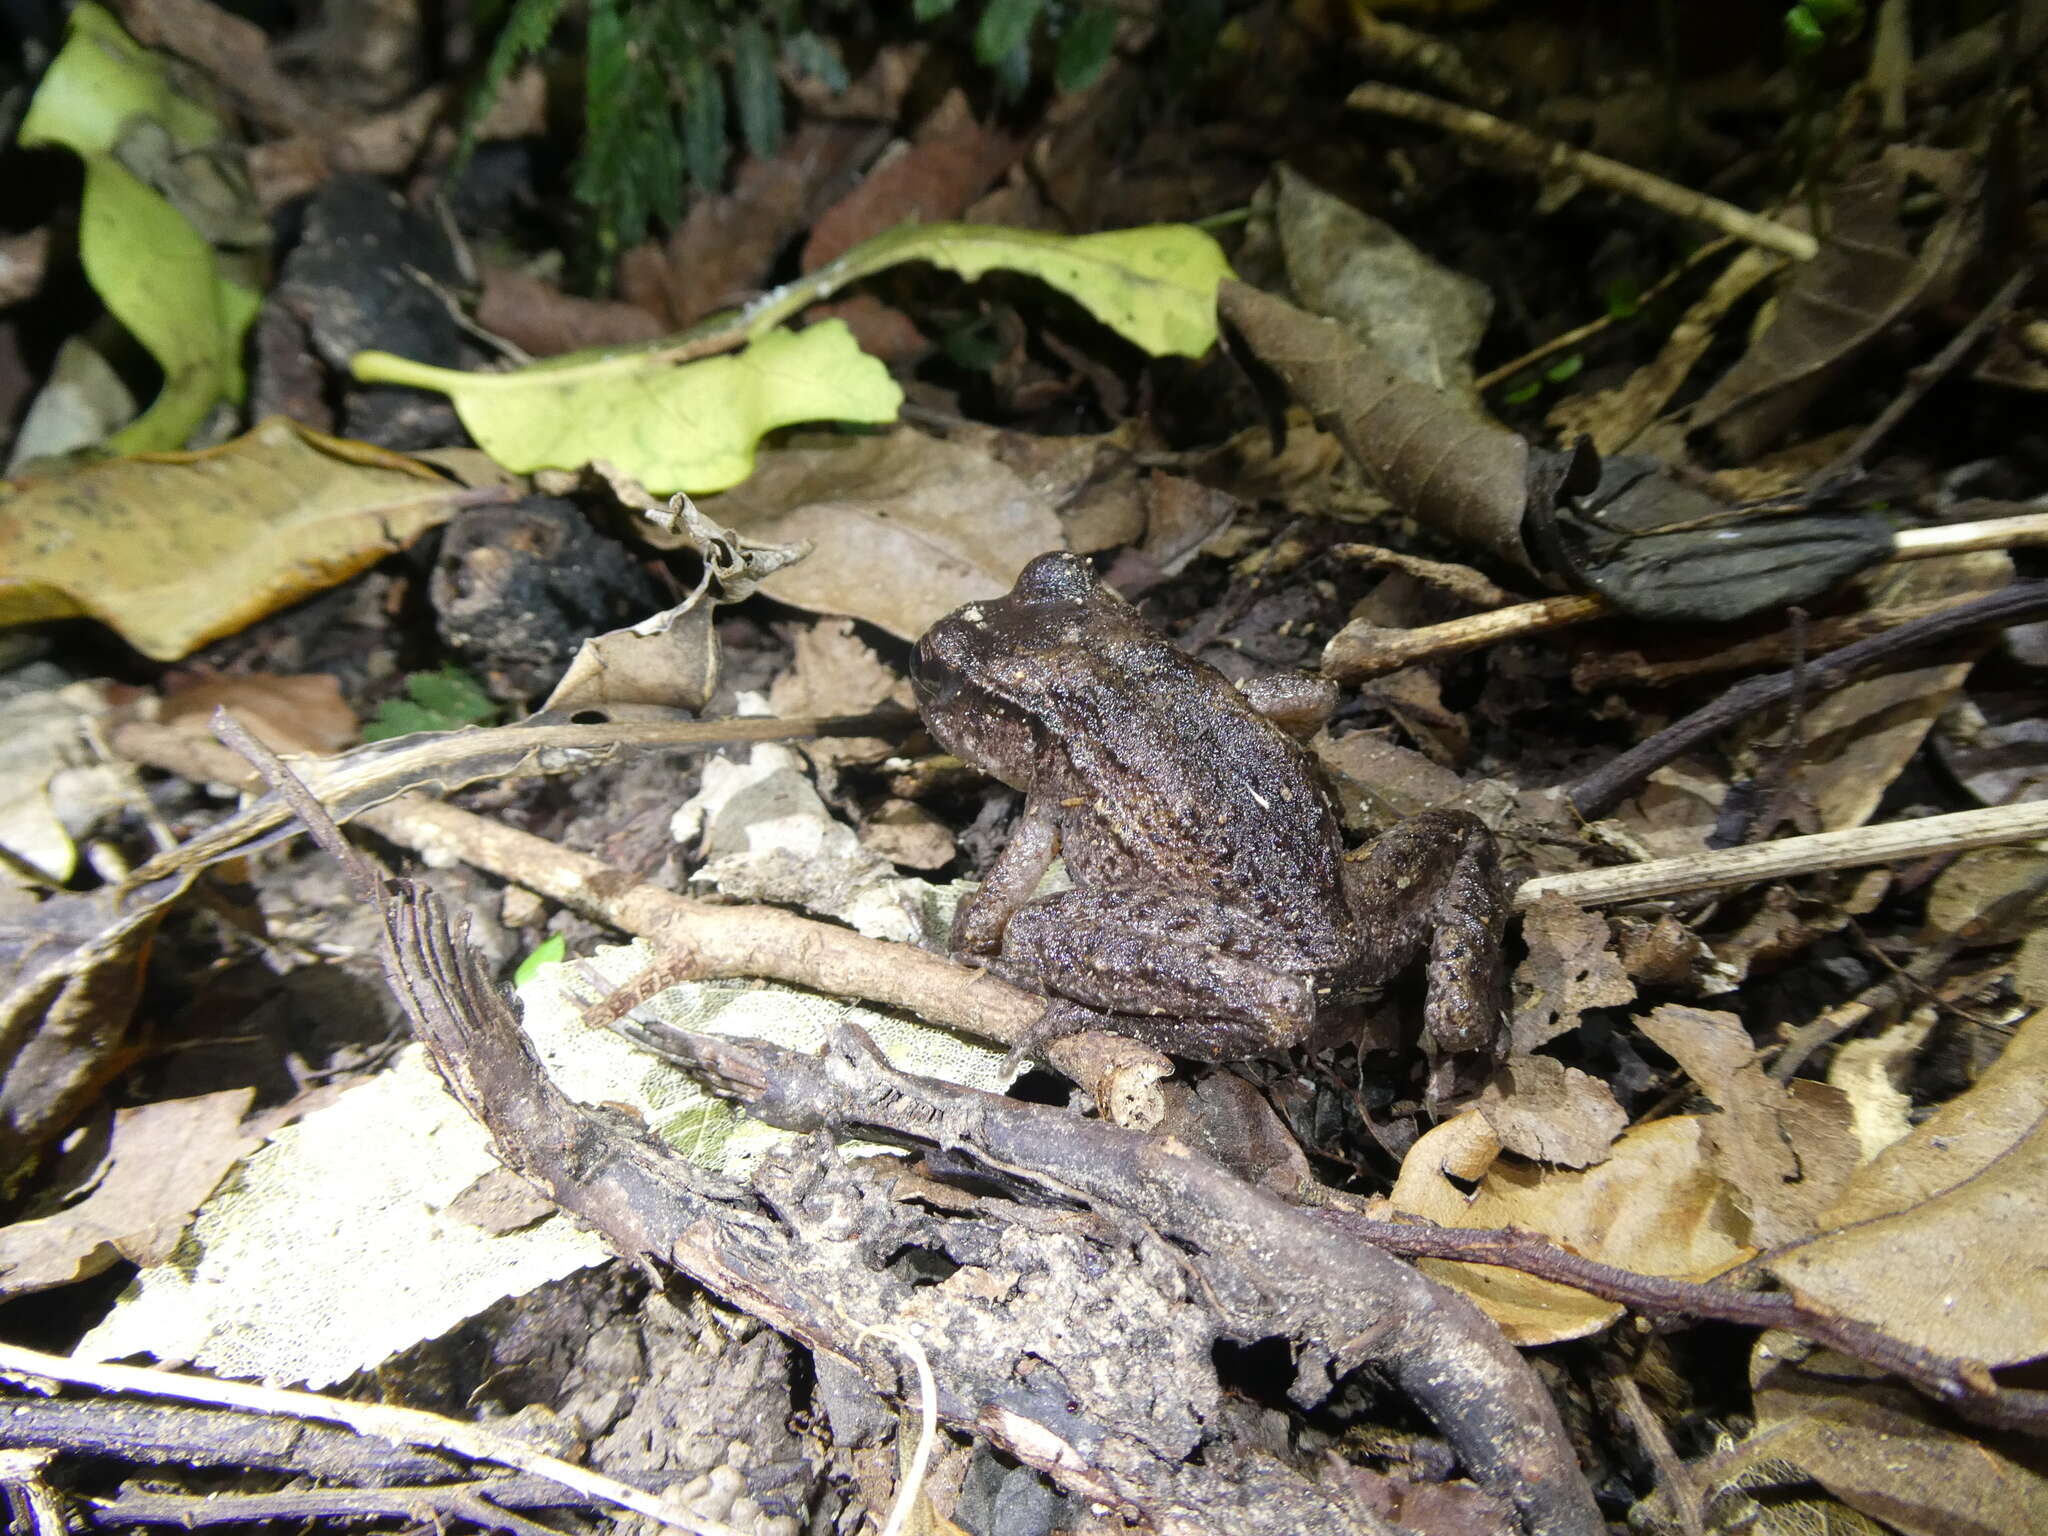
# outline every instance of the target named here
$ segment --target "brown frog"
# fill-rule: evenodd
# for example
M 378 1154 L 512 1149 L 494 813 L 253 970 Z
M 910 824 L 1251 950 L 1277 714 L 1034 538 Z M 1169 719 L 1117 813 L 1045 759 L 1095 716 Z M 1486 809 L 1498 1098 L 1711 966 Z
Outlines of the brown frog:
M 921 713 L 934 738 L 960 757 L 1027 795 L 1013 839 L 957 914 L 952 946 L 1052 1000 L 1031 1043 L 1086 1028 L 1106 1029 L 1194 1059 L 1217 1061 L 1260 1055 L 1301 1042 L 1330 1003 L 1385 984 L 1426 947 L 1430 957 L 1425 1032 L 1434 1050 L 1465 1051 L 1491 1046 L 1499 1027 L 1499 926 L 1505 907 L 1491 834 L 1464 812 L 1428 811 L 1383 836 L 1366 859 L 1347 864 L 1336 814 L 1308 753 L 1220 672 L 1182 652 L 1098 580 L 1083 558 L 1054 552 L 1032 560 L 1006 597 L 967 605 L 931 626 L 919 642 L 911 670 Z M 1073 888 L 1031 899 L 1054 856 L 1064 855 Z

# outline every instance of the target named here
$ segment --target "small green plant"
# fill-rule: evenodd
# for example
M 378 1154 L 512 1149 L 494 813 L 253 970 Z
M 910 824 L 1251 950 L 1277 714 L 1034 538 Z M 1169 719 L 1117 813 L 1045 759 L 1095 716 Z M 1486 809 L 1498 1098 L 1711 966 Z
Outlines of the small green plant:
M 523 986 L 533 978 L 544 966 L 560 962 L 566 955 L 566 941 L 562 934 L 554 934 L 547 938 L 522 960 L 515 971 L 513 979 L 515 986 Z
M 364 742 L 381 741 L 419 731 L 449 730 L 495 720 L 502 711 L 470 674 L 450 664 L 434 672 L 415 673 L 407 678 L 407 698 L 387 700 L 364 727 Z
M 470 134 L 516 68 L 541 53 L 574 15 L 582 18 L 585 132 L 573 175 L 573 195 L 592 212 L 596 256 L 604 266 L 649 229 L 679 221 L 688 192 L 719 187 L 730 159 L 733 126 L 750 153 L 771 156 L 780 145 L 785 122 L 779 70 L 786 67 L 837 91 L 849 84 L 845 66 L 829 34 L 834 22 L 872 29 L 879 19 L 842 0 L 476 0 L 478 36 L 494 38 L 470 107 Z M 1019 95 L 1038 77 L 1067 92 L 1095 82 L 1112 57 L 1121 11 L 1103 0 L 914 0 L 896 15 L 927 35 L 954 25 L 970 27 L 973 53 L 1007 96 Z M 1212 49 L 1223 23 L 1223 0 L 1189 0 L 1173 9 L 1164 29 L 1170 83 L 1184 85 Z

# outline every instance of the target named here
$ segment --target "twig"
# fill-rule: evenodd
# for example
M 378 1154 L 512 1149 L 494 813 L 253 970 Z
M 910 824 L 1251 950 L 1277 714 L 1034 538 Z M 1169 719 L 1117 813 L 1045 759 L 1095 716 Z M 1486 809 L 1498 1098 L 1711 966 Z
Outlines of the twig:
M 1611 615 L 1613 611 L 1605 599 L 1590 595 L 1568 595 L 1537 600 L 1408 630 L 1348 625 L 1328 642 L 1321 661 L 1321 673 L 1339 682 L 1361 682 L 1428 661 L 1441 659 L 1506 640 L 1517 639 Z
M 2016 1428 L 2038 1427 L 2048 1419 L 2048 1392 L 1997 1388 L 1982 1363 L 1939 1356 L 1858 1320 L 1820 1311 L 1787 1293 L 1741 1290 L 1727 1283 L 1640 1274 L 1588 1258 L 1556 1245 L 1540 1234 L 1519 1229 L 1455 1228 L 1370 1218 L 1347 1205 L 1331 1203 L 1322 1208 L 1330 1219 L 1394 1253 L 1512 1269 L 1584 1292 L 1653 1317 L 1682 1316 L 1792 1332 L 1881 1367 L 1980 1422 Z
M 1571 788 L 1570 799 L 1579 814 L 1591 819 L 1605 814 L 1651 772 L 1726 728 L 1785 701 L 1794 688 L 1790 673 L 1747 679 L 1709 705 L 1642 742 Z M 1839 686 L 1864 669 L 1904 653 L 1979 629 L 2022 623 L 2048 612 L 2048 580 L 2018 583 L 1970 603 L 1942 611 L 1824 655 L 1805 670 L 1806 684 L 1817 693 Z
M 726 1525 L 677 1511 L 652 1494 L 536 1450 L 512 1437 L 487 1428 L 412 1409 L 354 1402 L 239 1382 L 192 1377 L 140 1367 L 85 1363 L 0 1342 L 0 1369 L 110 1392 L 124 1392 L 342 1424 L 358 1433 L 402 1445 L 436 1447 L 470 1459 L 502 1464 L 573 1489 L 584 1497 L 633 1511 L 665 1526 L 704 1536 L 742 1536 Z
M 1706 1536 L 1699 1488 L 1676 1453 L 1665 1430 L 1652 1411 L 1635 1377 L 1628 1370 L 1617 1370 L 1609 1377 L 1626 1417 L 1657 1472 L 1659 1486 L 1677 1514 L 1683 1536 Z
M 1527 907 L 1546 894 L 1559 894 L 1582 906 L 1631 902 L 1785 878 L 1827 870 L 1886 864 L 1930 855 L 2025 841 L 2048 835 L 2048 802 L 2037 801 L 1796 837 L 1597 870 L 1537 877 L 1523 883 L 1513 895 L 1516 906 Z
M 2024 269 L 2011 275 L 1987 304 L 1929 361 L 1909 371 L 1905 385 L 1880 414 L 1817 478 L 1815 496 L 1824 494 L 1848 482 L 1859 471 L 1866 457 L 1909 411 L 1978 344 L 1984 333 L 2010 310 L 2034 275 L 2031 269 Z
M 565 1502 L 555 1484 L 535 1477 L 505 1476 L 439 1485 L 349 1488 L 290 1489 L 250 1494 L 213 1493 L 186 1495 L 126 1489 L 110 1497 L 85 1499 L 98 1529 L 119 1529 L 140 1525 L 173 1525 L 188 1528 L 285 1520 L 301 1528 L 323 1520 L 398 1520 L 415 1530 L 429 1523 L 441 1529 L 442 1517 L 525 1536 L 561 1536 L 550 1527 L 510 1512 L 519 1507 L 544 1507 Z
M 1594 153 L 1568 146 L 1479 111 L 1379 83 L 1369 83 L 1356 88 L 1346 100 L 1349 108 L 1380 112 L 1439 127 L 1479 143 L 1494 146 L 1539 167 L 1572 173 L 1680 217 L 1708 224 L 1726 234 L 1801 261 L 1810 260 L 1820 251 L 1814 236 Z
M 1513 360 L 1478 378 L 1473 387 L 1482 393 L 1534 366 L 1555 353 L 1589 339 L 1617 322 L 1618 317 L 1611 311 L 1591 321 L 1553 337 Z M 1735 236 L 1724 235 L 1704 244 L 1684 258 L 1636 300 L 1636 311 L 1646 308 L 1695 267 L 1732 246 Z

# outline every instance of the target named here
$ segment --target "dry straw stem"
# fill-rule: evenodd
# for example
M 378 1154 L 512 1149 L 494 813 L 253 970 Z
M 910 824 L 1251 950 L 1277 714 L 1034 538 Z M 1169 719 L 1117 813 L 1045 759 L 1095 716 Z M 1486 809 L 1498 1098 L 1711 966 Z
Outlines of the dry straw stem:
M 633 1511 L 665 1527 L 704 1536 L 742 1536 L 732 1527 L 676 1510 L 655 1495 L 538 1451 L 521 1441 L 479 1425 L 407 1408 L 354 1402 L 307 1393 L 130 1366 L 86 1363 L 0 1343 L 0 1370 L 112 1392 L 141 1395 L 339 1424 L 357 1433 L 401 1445 L 441 1449 L 466 1458 L 502 1464 L 550 1480 L 591 1499 Z
M 1436 126 L 1543 168 L 1575 174 L 1680 217 L 1709 225 L 1723 233 L 1803 262 L 1818 254 L 1819 242 L 1809 234 L 1607 158 L 1562 144 L 1475 109 L 1453 105 L 1419 93 L 1377 83 L 1359 86 L 1346 100 L 1350 108 L 1379 112 Z
M 2048 837 L 2048 802 L 2038 801 L 1798 837 L 1599 870 L 1539 877 L 1525 882 L 1514 892 L 1516 906 L 1528 907 L 1545 894 L 1559 894 L 1582 906 L 1628 902 L 1780 879 L 1827 870 L 1870 866 Z

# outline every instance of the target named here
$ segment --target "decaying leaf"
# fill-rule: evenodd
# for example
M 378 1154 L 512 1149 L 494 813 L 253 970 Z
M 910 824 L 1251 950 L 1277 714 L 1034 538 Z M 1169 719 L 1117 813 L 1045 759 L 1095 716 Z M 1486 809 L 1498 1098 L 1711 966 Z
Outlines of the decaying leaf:
M 1606 1162 L 1581 1172 L 1565 1172 L 1501 1158 L 1501 1144 L 1476 1109 L 1430 1131 L 1410 1149 L 1390 1199 L 1394 1209 L 1452 1227 L 1499 1228 L 1513 1226 L 1537 1232 L 1587 1257 L 1642 1273 L 1707 1279 L 1752 1255 L 1742 1239 L 1748 1225 L 1708 1163 L 1703 1124 L 1698 1117 L 1672 1117 L 1633 1128 L 1616 1141 Z M 1616 1320 L 1623 1308 L 1569 1288 L 1502 1268 L 1423 1259 L 1418 1266 L 1468 1294 L 1517 1344 L 1525 1347 L 1585 1336 Z M 1469 1195 L 1447 1172 L 1479 1187 Z
M 794 447 L 767 454 L 750 482 L 706 505 L 708 510 L 750 540 L 813 543 L 810 558 L 769 578 L 762 587 L 771 597 L 810 610 L 860 618 L 906 640 L 919 636 L 932 621 L 967 601 L 1001 595 L 1032 556 L 1060 546 L 1060 524 L 1041 488 L 979 450 L 904 429 L 879 437 L 837 440 L 819 447 Z
M 146 1266 L 167 1260 L 195 1209 L 230 1167 L 257 1139 L 239 1128 L 255 1090 L 241 1087 L 194 1098 L 152 1103 L 116 1111 L 103 1174 L 86 1197 L 56 1214 L 0 1227 L 0 1297 L 11 1297 L 84 1279 L 124 1260 Z
M 1536 1055 L 1511 1056 L 1482 1092 L 1476 1106 L 1506 1151 L 1537 1161 L 1580 1169 L 1604 1161 L 1614 1140 L 1627 1124 L 1627 1115 L 1604 1082 L 1551 1057 Z
M 1901 771 L 1918 752 L 1934 722 L 1952 706 L 1978 654 L 1992 642 L 1988 637 L 1958 642 L 1929 657 L 1926 664 L 1901 667 L 1852 681 L 1811 702 L 1801 716 L 1797 789 L 1818 811 L 1818 830 L 1834 831 L 1865 824 Z M 2012 579 L 2012 559 L 2002 551 L 1984 551 L 1952 557 L 1900 562 L 1864 575 L 1857 583 L 1876 610 L 1962 602 L 2005 587 Z M 1773 743 L 1756 749 L 1768 755 L 1784 733 L 1775 712 L 1745 735 Z
M 1857 1160 L 1848 1104 L 1842 1092 L 1804 1079 L 1782 1086 L 1762 1071 L 1751 1039 L 1736 1015 L 1666 1004 L 1635 1022 L 1645 1035 L 1679 1063 L 1723 1113 L 1703 1120 L 1703 1133 L 1713 1165 L 1750 1218 L 1754 1241 L 1769 1248 L 1810 1235 L 1844 1186 Z
M 1887 1382 L 1870 1368 L 1827 1351 L 1812 1352 L 1797 1340 L 1775 1332 L 1760 1339 L 1751 1363 L 1756 1430 L 1713 1464 L 1723 1484 L 1756 1488 L 1755 1471 L 1788 1464 L 1851 1507 L 1908 1536 L 1944 1536 L 2039 1531 L 2048 1501 L 2048 1472 L 2020 1446 L 1959 1432 L 1912 1392 Z
M 104 710 L 108 689 L 100 682 L 80 682 L 0 700 L 0 846 L 58 884 L 71 879 L 78 863 L 73 834 L 58 811 L 51 785 L 58 775 L 86 769 L 92 762 L 84 731 L 85 721 Z M 8 878 L 18 878 L 17 866 L 9 866 Z
M 2048 1354 L 2048 1014 L 2032 1015 L 1981 1081 L 1856 1171 L 1824 1216 L 1827 1231 L 1770 1258 L 1772 1272 L 1803 1297 L 1823 1307 L 1875 1323 L 1896 1336 L 1936 1352 L 2002 1364 Z
M 293 601 L 340 582 L 396 551 L 461 508 L 504 493 L 459 487 L 403 455 L 311 431 L 281 417 L 271 418 L 235 440 L 204 452 L 143 456 L 92 465 L 67 474 L 0 483 L 0 622 L 14 623 L 78 615 L 97 618 L 153 659 L 174 660 Z
M 1623 1006 L 1635 1000 L 1637 990 L 1614 953 L 1607 919 L 1599 913 L 1584 910 L 1565 897 L 1552 893 L 1541 897 L 1525 915 L 1523 931 L 1528 952 L 1513 976 L 1512 1049 L 1527 1054 L 1577 1026 L 1586 1008 Z
M 249 283 L 232 276 L 215 245 L 246 237 L 253 194 L 239 211 L 233 204 L 248 188 L 223 177 L 223 125 L 210 111 L 177 94 L 161 61 L 131 40 L 106 10 L 85 2 L 71 12 L 67 44 L 50 66 L 18 130 L 21 145 L 61 144 L 79 155 L 86 167 L 78 234 L 80 256 L 91 284 L 114 317 L 149 350 L 164 371 L 164 386 L 149 410 L 107 441 L 116 454 L 178 449 L 218 399 L 240 399 L 244 386 L 239 348 L 261 300 Z

